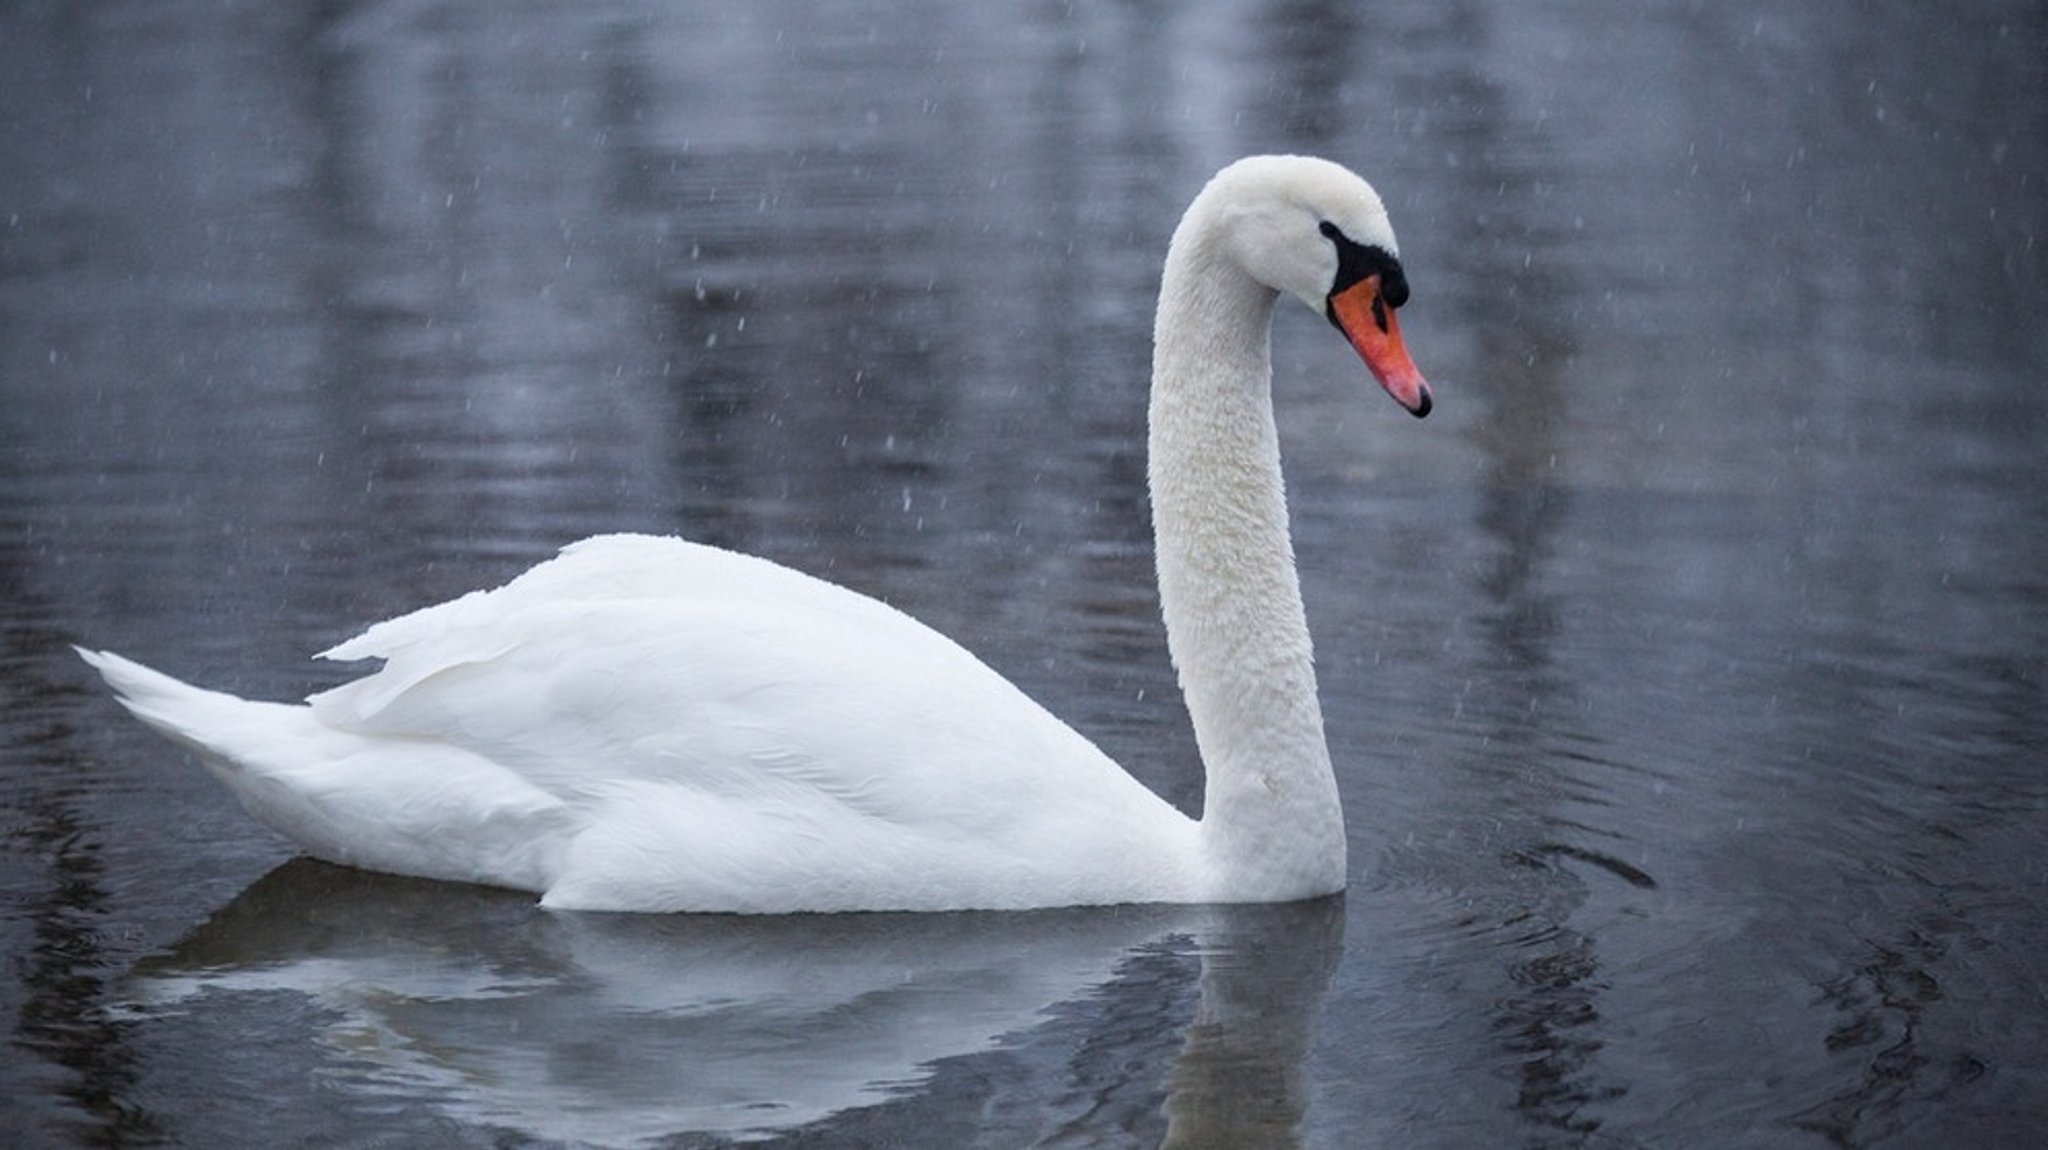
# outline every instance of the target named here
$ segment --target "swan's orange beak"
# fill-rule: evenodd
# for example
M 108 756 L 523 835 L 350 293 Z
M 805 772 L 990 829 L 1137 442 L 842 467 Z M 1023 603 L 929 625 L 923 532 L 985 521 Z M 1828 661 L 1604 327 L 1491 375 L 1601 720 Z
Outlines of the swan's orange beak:
M 1381 277 L 1377 274 L 1365 277 L 1343 291 L 1329 297 L 1330 316 L 1389 395 L 1418 418 L 1428 415 L 1432 406 L 1430 390 L 1405 349 L 1394 308 L 1387 305 L 1381 294 Z

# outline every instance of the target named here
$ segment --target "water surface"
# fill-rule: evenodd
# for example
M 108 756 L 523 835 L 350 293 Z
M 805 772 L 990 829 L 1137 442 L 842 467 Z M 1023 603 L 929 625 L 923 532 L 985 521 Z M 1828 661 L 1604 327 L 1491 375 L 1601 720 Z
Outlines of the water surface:
M 1 1140 L 10 1145 L 724 1145 L 1882 1146 L 2026 1144 L 2048 1109 L 2048 403 L 2043 250 L 2048 18 L 2002 6 L 1755 5 L 1265 4 L 1154 6 L 761 4 L 713 17 L 653 4 L 19 5 L 0 18 L 0 842 Z M 1141 427 L 1155 269 L 1179 210 L 1209 172 L 1240 153 L 1313 150 L 1365 171 L 1393 211 L 1415 296 L 1402 321 L 1440 406 L 1419 424 L 1384 400 L 1321 319 L 1290 308 L 1276 327 L 1277 386 L 1301 566 L 1353 848 L 1350 892 L 1306 907 L 752 921 L 543 915 L 521 896 L 358 875 L 298 860 L 187 760 L 111 705 L 66 645 L 89 641 L 241 694 L 294 698 L 343 673 L 305 660 L 366 622 L 504 579 L 583 534 L 634 528 L 742 547 L 886 598 L 962 640 L 1187 810 L 1201 790 L 1151 591 Z

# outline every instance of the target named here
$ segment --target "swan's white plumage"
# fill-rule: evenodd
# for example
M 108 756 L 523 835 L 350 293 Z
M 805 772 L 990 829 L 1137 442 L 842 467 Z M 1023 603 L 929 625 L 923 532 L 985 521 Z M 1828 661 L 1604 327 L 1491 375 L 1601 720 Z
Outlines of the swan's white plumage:
M 1321 160 L 1263 157 L 1226 168 L 1191 206 L 1169 253 L 1156 334 L 1151 452 L 1162 604 L 1209 776 L 1203 821 L 1181 814 L 960 646 L 884 604 L 763 560 L 675 539 L 617 535 L 586 539 L 507 584 L 378 624 L 323 657 L 383 660 L 382 669 L 293 706 L 254 702 L 192 687 L 106 652 L 81 652 L 139 718 L 195 751 L 255 815 L 318 857 L 371 869 L 535 890 L 554 908 L 760 912 L 1024 907 L 1123 902 L 1280 900 L 1326 893 L 1344 885 L 1344 842 L 1289 542 L 1270 402 L 1266 336 L 1274 297 L 1328 294 L 1338 261 L 1317 223 L 1394 250 L 1378 197 L 1357 177 Z
M 578 909 L 778 911 L 1033 906 L 1051 888 L 1066 902 L 1171 900 L 1192 888 L 1175 864 L 1192 842 L 1195 825 L 958 645 L 882 603 L 759 559 L 676 539 L 618 535 L 584 540 L 504 586 L 390 620 L 327 653 L 337 658 L 385 658 L 384 669 L 288 708 L 199 691 L 107 654 L 90 656 L 139 717 L 199 751 L 256 815 L 324 859 L 378 869 L 539 889 L 550 906 Z M 1093 874 L 1116 881 L 1091 893 L 1060 876 L 1084 859 Z M 496 863 L 469 867 L 450 852 Z

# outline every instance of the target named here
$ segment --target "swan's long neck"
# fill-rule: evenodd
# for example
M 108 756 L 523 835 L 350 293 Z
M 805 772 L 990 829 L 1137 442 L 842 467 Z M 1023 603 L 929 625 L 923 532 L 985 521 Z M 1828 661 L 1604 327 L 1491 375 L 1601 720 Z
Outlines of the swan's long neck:
M 1193 210 L 1176 235 L 1166 265 L 1157 320 L 1149 424 L 1149 473 L 1161 602 L 1171 650 L 1207 774 L 1201 831 L 1205 865 L 1219 901 L 1305 897 L 1341 889 L 1345 875 L 1345 835 L 1317 697 L 1310 642 L 1292 551 L 1271 395 L 1270 324 L 1275 294 L 1226 257 L 1207 215 Z

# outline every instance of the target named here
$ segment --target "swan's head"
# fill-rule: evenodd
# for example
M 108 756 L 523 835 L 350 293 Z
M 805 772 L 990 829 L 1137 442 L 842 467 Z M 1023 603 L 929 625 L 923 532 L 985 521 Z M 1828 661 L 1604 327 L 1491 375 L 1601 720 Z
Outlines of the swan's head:
M 1212 219 L 1230 257 L 1252 277 L 1273 290 L 1296 297 L 1341 330 L 1383 388 L 1413 415 L 1426 417 L 1432 406 L 1430 390 L 1406 351 L 1395 314 L 1410 295 L 1395 237 L 1380 197 L 1367 182 L 1333 162 L 1302 156 L 1259 156 L 1240 160 L 1221 171 L 1203 193 L 1217 215 Z

